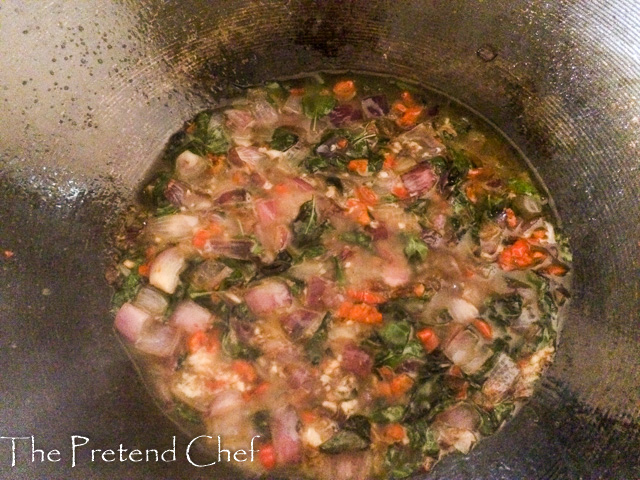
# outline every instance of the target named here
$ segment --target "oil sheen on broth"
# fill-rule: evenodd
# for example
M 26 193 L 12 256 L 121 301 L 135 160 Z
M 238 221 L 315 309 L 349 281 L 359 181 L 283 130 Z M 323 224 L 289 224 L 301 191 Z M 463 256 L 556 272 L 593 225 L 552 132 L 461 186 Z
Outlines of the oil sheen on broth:
M 258 460 L 237 465 L 252 474 L 269 473 L 321 479 L 401 478 L 429 469 L 448 452 L 468 452 L 477 441 L 496 432 L 533 392 L 534 384 L 554 356 L 559 308 L 566 299 L 570 256 L 547 202 L 509 144 L 480 120 L 443 97 L 393 79 L 350 75 L 315 75 L 249 89 L 221 109 L 199 113 L 167 146 L 160 175 L 143 190 L 144 201 L 129 210 L 116 241 L 120 253 L 113 271 L 115 326 L 167 414 L 189 432 L 221 436 L 227 449 L 246 448 L 257 434 Z

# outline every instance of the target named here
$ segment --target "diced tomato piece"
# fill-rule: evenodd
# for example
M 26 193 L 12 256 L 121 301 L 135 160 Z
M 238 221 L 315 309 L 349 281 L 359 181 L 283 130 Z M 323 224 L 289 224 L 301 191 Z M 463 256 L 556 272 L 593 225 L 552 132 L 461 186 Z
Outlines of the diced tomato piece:
M 347 291 L 347 295 L 354 300 L 365 303 L 370 304 L 380 304 L 386 302 L 386 297 L 380 294 L 370 291 L 362 290 L 358 290 L 350 288 Z
M 392 394 L 398 396 L 402 395 L 409 391 L 413 385 L 413 379 L 404 373 L 397 376 L 391 381 L 390 385 Z
M 490 340 L 493 338 L 492 326 L 485 321 L 481 319 L 476 319 L 472 322 L 474 326 L 485 339 Z
M 431 328 L 425 328 L 420 330 L 416 334 L 417 338 L 421 341 L 426 351 L 429 353 L 433 352 L 439 345 L 440 341 L 434 330 Z
M 288 193 L 289 191 L 289 189 L 287 185 L 283 183 L 278 183 L 280 184 L 276 184 L 273 188 L 276 193 L 280 195 L 284 195 Z
M 406 110 L 400 118 L 395 121 L 401 127 L 407 128 L 416 124 L 419 118 L 423 111 L 423 108 L 419 106 L 411 107 L 406 109 Z
M 409 198 L 409 192 L 405 186 L 401 184 L 397 184 L 399 185 L 394 186 L 392 190 L 392 194 L 401 199 L 404 199 Z
M 144 263 L 144 264 L 139 265 L 138 270 L 139 275 L 146 277 L 148 277 L 150 273 L 150 266 L 148 263 Z
M 507 208 L 505 209 L 506 217 L 506 222 L 508 227 L 511 228 L 515 228 L 517 225 L 518 221 L 515 213 L 511 208 Z
M 413 291 L 416 297 L 420 297 L 424 294 L 426 290 L 425 285 L 421 283 L 414 284 Z
M 377 386 L 377 390 L 380 396 L 385 397 L 391 397 L 392 395 L 390 383 L 387 381 L 380 381 Z
M 382 322 L 382 315 L 375 306 L 366 304 L 364 303 L 354 304 L 350 302 L 343 302 L 338 310 L 338 316 L 342 318 L 355 321 L 360 323 L 371 324 L 377 324 Z
M 255 368 L 250 362 L 243 360 L 235 360 L 232 365 L 232 368 L 244 381 L 252 383 L 256 381 L 257 375 Z
M 546 267 L 541 271 L 550 275 L 560 276 L 564 276 L 567 272 L 567 268 L 562 265 L 558 264 L 553 264 Z
M 305 410 L 301 412 L 300 413 L 300 417 L 301 421 L 305 424 L 309 424 L 314 422 L 316 421 L 318 417 L 313 411 L 309 410 Z
M 346 101 L 352 99 L 356 95 L 356 91 L 355 84 L 352 80 L 344 80 L 336 83 L 333 88 L 333 92 L 335 96 L 338 100 Z
M 300 88 L 291 88 L 289 91 L 289 93 L 293 96 L 300 96 L 304 95 L 305 91 L 306 90 L 302 87 L 298 87 Z
M 263 445 L 258 452 L 258 457 L 261 464 L 265 469 L 269 470 L 274 468 L 276 464 L 276 455 L 275 450 L 273 444 L 269 443 L 270 444 Z
M 205 229 L 202 229 L 197 231 L 193 237 L 192 242 L 193 246 L 199 249 L 204 248 L 207 242 L 212 236 L 211 232 Z
M 541 240 L 546 238 L 547 234 L 547 233 L 546 229 L 542 228 L 538 229 L 537 229 L 532 232 L 531 237 L 537 240 Z
M 397 101 L 392 104 L 392 110 L 396 113 L 402 114 L 407 111 L 407 106 L 401 101 Z
M 392 423 L 385 426 L 383 430 L 383 433 L 386 438 L 393 442 L 398 442 L 403 440 L 405 436 L 405 429 L 401 424 L 397 423 Z
M 206 348 L 211 352 L 215 352 L 219 350 L 220 345 L 215 331 L 206 332 L 202 331 L 197 331 L 188 337 L 187 342 L 187 347 L 190 354 L 192 354 L 196 352 L 202 348 Z
M 520 238 L 512 245 L 506 247 L 501 253 L 498 260 L 499 265 L 502 269 L 507 271 L 517 269 L 524 269 L 532 265 L 533 265 L 535 259 L 532 252 L 530 243 L 525 239 Z
M 347 167 L 350 171 L 354 171 L 362 175 L 366 174 L 367 173 L 368 165 L 368 160 L 364 159 L 355 159 L 357 160 L 352 160 L 348 163 Z
M 348 142 L 347 138 L 342 137 L 337 140 L 336 144 L 340 149 L 344 149 L 348 146 Z
M 227 387 L 228 383 L 222 380 L 206 380 L 205 382 L 206 388 L 213 391 Z
M 393 169 L 397 164 L 395 155 L 391 153 L 387 153 L 384 158 L 383 169 L 388 170 Z
M 357 187 L 355 191 L 357 196 L 365 205 L 370 206 L 375 206 L 378 202 L 378 197 L 374 191 L 370 188 L 365 186 L 360 186 L 362 187 Z
M 346 203 L 348 208 L 348 215 L 357 222 L 362 225 L 368 225 L 371 221 L 371 219 L 367 207 L 361 200 L 353 198 L 349 198 Z

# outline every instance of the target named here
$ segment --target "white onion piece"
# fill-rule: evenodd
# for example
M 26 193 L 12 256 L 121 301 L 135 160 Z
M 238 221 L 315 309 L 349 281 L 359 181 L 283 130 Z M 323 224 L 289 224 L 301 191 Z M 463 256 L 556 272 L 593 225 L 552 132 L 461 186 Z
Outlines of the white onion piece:
M 518 367 L 512 359 L 508 355 L 501 353 L 496 362 L 483 386 L 482 391 L 492 403 L 496 403 L 503 399 L 512 388 L 520 375 L 520 371 Z
M 226 415 L 244 407 L 244 401 L 240 392 L 234 389 L 222 391 L 216 396 L 210 406 L 209 413 L 213 416 L 221 416 Z
M 198 217 L 186 214 L 176 213 L 178 214 L 169 215 L 153 218 L 149 222 L 145 231 L 146 235 L 162 242 L 176 242 L 193 236 L 195 230 L 199 223 Z
M 214 260 L 207 260 L 200 264 L 195 270 L 192 277 L 192 285 L 198 289 L 207 291 L 212 290 L 219 286 L 222 281 L 233 273 L 233 269 L 225 265 Z
M 147 322 L 151 320 L 151 315 L 147 312 L 127 302 L 121 306 L 115 317 L 114 325 L 117 330 L 128 340 L 135 343 L 139 339 L 144 328 Z
M 472 374 L 481 368 L 487 360 L 491 357 L 493 353 L 491 349 L 479 339 L 477 335 L 469 330 L 465 329 L 458 333 L 445 347 L 443 351 L 448 358 L 455 364 L 459 366 L 466 374 Z
M 253 115 L 257 123 L 262 126 L 267 126 L 274 125 L 278 121 L 279 117 L 277 112 L 269 102 L 263 99 L 255 101 L 252 108 Z
M 267 157 L 267 155 L 259 151 L 257 147 L 249 146 L 238 146 L 229 151 L 229 159 L 233 164 L 238 165 L 248 164 L 253 167 L 255 167 L 264 161 Z
M 273 439 L 273 444 L 278 464 L 282 464 L 295 463 L 301 461 L 301 440 L 297 431 L 298 417 L 292 406 L 287 406 L 278 409 L 272 413 L 271 428 Z
M 143 287 L 138 293 L 133 304 L 155 316 L 158 316 L 163 314 L 168 306 L 168 300 L 157 290 L 151 287 Z
M 268 226 L 275 221 L 277 214 L 277 203 L 273 200 L 258 200 L 256 203 L 256 211 L 259 223 L 264 226 Z
M 252 312 L 258 315 L 271 312 L 279 308 L 291 306 L 292 302 L 292 298 L 288 288 L 284 283 L 275 280 L 271 280 L 263 283 L 248 290 L 245 295 L 245 301 Z
M 468 324 L 470 321 L 479 316 L 479 311 L 474 305 L 467 301 L 461 298 L 454 298 L 449 301 L 448 306 L 449 312 L 454 320 L 459 323 Z
M 302 114 L 302 97 L 297 95 L 290 95 L 287 99 L 285 103 L 282 108 L 282 111 L 285 113 Z
M 408 150 L 414 158 L 424 160 L 434 157 L 440 154 L 445 150 L 445 146 L 436 138 L 436 133 L 433 128 L 422 123 L 410 130 L 398 136 L 397 140 L 401 142 L 405 150 Z
M 212 321 L 212 314 L 206 309 L 191 300 L 187 300 L 180 303 L 176 308 L 170 320 L 171 323 L 182 330 L 190 334 L 200 331 L 204 331 L 208 329 Z
M 188 181 L 191 180 L 195 180 L 205 173 L 209 167 L 209 162 L 202 157 L 188 150 L 186 150 L 179 155 L 176 159 L 176 166 L 175 171 L 178 178 Z
M 172 247 L 159 254 L 154 260 L 151 265 L 149 279 L 150 284 L 169 294 L 173 294 L 179 282 L 179 275 L 186 267 L 186 259 L 184 254 L 179 247 Z
M 245 110 L 237 109 L 229 109 L 224 112 L 227 119 L 227 123 L 230 129 L 235 133 L 239 133 L 244 132 L 254 124 L 255 122 L 253 115 L 249 111 Z
M 156 323 L 149 326 L 144 332 L 135 344 L 136 349 L 148 354 L 164 358 L 172 356 L 178 346 L 180 339 L 179 332 L 171 326 Z
M 464 403 L 459 403 L 445 410 L 434 418 L 438 422 L 448 426 L 471 431 L 476 430 L 480 424 L 481 418 L 477 410 L 471 405 Z

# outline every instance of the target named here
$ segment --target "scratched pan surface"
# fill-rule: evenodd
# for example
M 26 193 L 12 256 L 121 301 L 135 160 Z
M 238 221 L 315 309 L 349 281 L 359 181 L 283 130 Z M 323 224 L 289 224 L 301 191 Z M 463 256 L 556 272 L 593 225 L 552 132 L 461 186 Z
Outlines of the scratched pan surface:
M 35 436 L 36 448 L 60 450 L 60 462 L 31 463 L 28 440 L 17 442 L 17 465 L 12 468 L 9 441 L 0 442 L 0 479 L 238 478 L 223 466 L 196 468 L 184 459 L 188 439 L 157 411 L 112 332 L 109 305 L 110 291 L 102 275 L 108 259 L 104 237 L 122 206 L 131 200 L 169 137 L 190 115 L 241 85 L 322 69 L 348 69 L 395 74 L 434 86 L 473 107 L 501 128 L 524 151 L 551 192 L 572 243 L 575 259 L 573 295 L 556 361 L 530 404 L 503 431 L 479 445 L 469 456 L 450 456 L 424 479 L 639 479 L 640 343 L 640 151 L 640 6 L 633 0 L 559 0 L 552 2 L 512 0 L 338 1 L 65 1 L 31 2 L 8 0 L 0 3 L 0 249 L 16 252 L 12 258 L 0 257 L 0 436 Z M 85 446 L 72 469 L 70 446 L 72 434 L 88 437 L 92 448 L 170 448 L 173 435 L 177 437 L 176 462 L 92 462 Z

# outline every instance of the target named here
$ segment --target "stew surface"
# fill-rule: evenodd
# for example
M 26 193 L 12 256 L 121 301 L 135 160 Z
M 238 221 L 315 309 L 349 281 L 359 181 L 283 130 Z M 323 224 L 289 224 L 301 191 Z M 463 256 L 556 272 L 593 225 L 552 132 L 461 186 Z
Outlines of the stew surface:
M 558 309 L 566 299 L 570 254 L 552 216 L 548 201 L 532 180 L 512 147 L 484 123 L 442 97 L 389 78 L 318 75 L 250 89 L 223 108 L 198 114 L 171 141 L 165 152 L 165 170 L 142 191 L 144 200 L 128 212 L 116 241 L 120 254 L 109 276 L 115 285 L 115 325 L 168 414 L 191 432 L 211 434 L 214 452 L 219 435 L 226 449 L 247 449 L 255 436 L 257 459 L 237 465 L 257 474 L 265 472 L 321 479 L 402 478 L 427 469 L 450 451 L 468 452 L 477 441 L 497 431 L 532 393 L 536 381 L 553 357 L 558 326 Z

